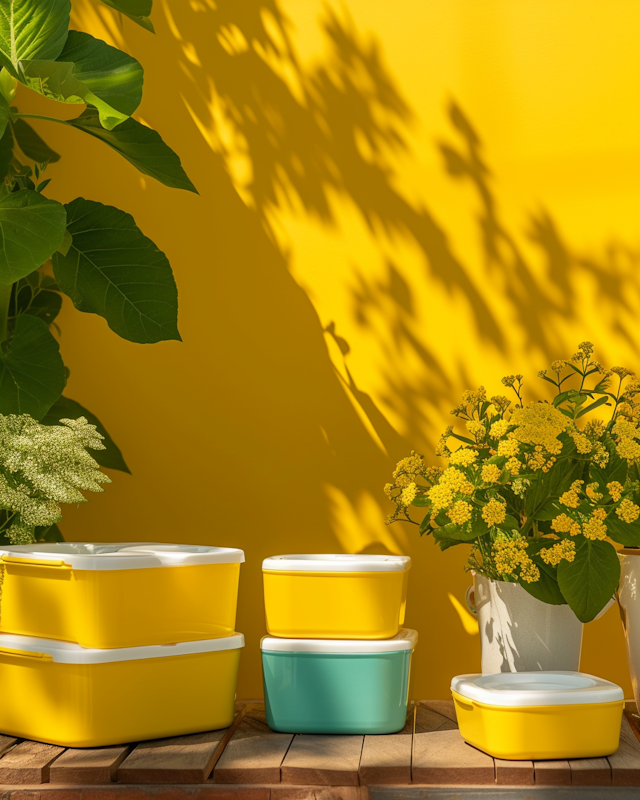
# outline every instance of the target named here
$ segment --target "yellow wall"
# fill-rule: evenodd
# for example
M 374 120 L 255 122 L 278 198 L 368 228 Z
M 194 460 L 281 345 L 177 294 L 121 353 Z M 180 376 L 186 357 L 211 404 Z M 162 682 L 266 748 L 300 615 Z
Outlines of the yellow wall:
M 446 696 L 451 675 L 479 668 L 478 631 L 460 604 L 467 584 L 462 547 L 442 554 L 410 529 L 382 524 L 389 509 L 381 491 L 395 461 L 412 449 L 430 452 L 462 390 L 484 383 L 493 394 L 506 372 L 525 372 L 532 392 L 537 371 L 590 338 L 603 362 L 638 364 L 640 160 L 639 0 L 398 0 L 279 0 L 155 0 L 156 38 L 85 0 L 75 0 L 75 24 L 136 54 L 147 70 L 140 119 L 160 130 L 202 192 L 198 198 L 142 178 L 119 157 L 80 133 L 49 125 L 45 134 L 65 157 L 52 171 L 51 194 L 65 201 L 81 195 L 122 206 L 171 258 L 179 288 L 182 343 L 138 346 L 115 338 L 101 319 L 76 313 L 67 302 L 61 321 L 63 354 L 72 371 L 67 393 L 97 412 L 124 450 L 134 476 L 116 474 L 106 493 L 65 514 L 64 532 L 74 540 L 163 540 L 240 546 L 246 551 L 237 627 L 247 635 L 239 695 L 261 694 L 258 642 L 264 630 L 259 563 L 268 554 L 292 552 L 404 552 L 413 557 L 407 623 L 421 632 L 413 676 L 413 696 Z M 583 668 L 620 682 L 630 691 L 621 628 L 615 608 L 586 632 Z

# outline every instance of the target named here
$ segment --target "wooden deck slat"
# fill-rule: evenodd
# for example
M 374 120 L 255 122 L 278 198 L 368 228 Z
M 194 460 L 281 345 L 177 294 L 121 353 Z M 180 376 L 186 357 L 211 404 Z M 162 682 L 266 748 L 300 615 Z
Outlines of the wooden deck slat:
M 621 729 L 620 744 L 617 752 L 607 758 L 611 766 L 612 784 L 616 786 L 640 786 L 640 742 L 636 736 L 627 717 L 623 716 Z
M 116 779 L 117 771 L 119 766 L 131 750 L 130 746 L 116 746 L 92 749 L 68 749 L 57 758 L 50 767 L 49 783 L 64 785 L 108 784 Z
M 571 770 L 569 761 L 565 760 L 555 760 L 551 761 L 533 761 L 535 786 L 565 786 L 571 784 Z
M 293 739 L 293 735 L 274 732 L 267 725 L 263 704 L 248 707 L 240 723 L 229 740 L 214 769 L 213 776 L 214 783 L 233 784 L 275 784 L 280 782 L 280 767 Z
M 455 710 L 455 706 L 453 700 L 425 700 L 419 701 L 419 705 L 429 707 L 434 711 L 454 722 L 457 728 L 457 718 Z
M 270 800 L 369 800 L 369 793 L 367 788 L 363 786 L 300 786 L 276 785 L 271 787 L 271 791 Z
M 412 766 L 412 783 L 455 785 L 466 785 L 471 784 L 486 785 L 495 783 L 495 770 L 493 758 L 465 743 L 457 730 L 442 730 L 429 733 L 415 733 Z
M 611 769 L 609 761 L 605 758 L 591 758 L 587 759 L 569 759 L 569 763 L 571 771 L 571 781 L 572 785 L 588 786 L 600 786 L 611 785 Z
M 494 759 L 495 767 L 495 780 L 498 785 L 525 786 L 530 786 L 534 785 L 534 766 L 532 761 L 517 761 L 498 759 Z
M 0 759 L 0 785 L 21 785 L 30 784 L 35 785 L 48 782 L 50 765 L 64 750 L 65 748 L 33 741 L 23 741 L 15 746 Z
M 421 702 L 416 706 L 415 725 L 415 733 L 426 733 L 441 730 L 458 730 L 457 722 L 435 710 L 432 706 Z
M 141 784 L 205 783 L 218 757 L 222 751 L 228 729 L 214 731 L 141 743 L 128 755 L 119 767 L 117 773 L 118 781 L 122 783 Z
M 281 780 L 283 784 L 308 785 L 350 786 L 360 784 L 358 775 L 364 740 L 364 736 L 345 735 L 338 736 L 297 734 L 294 738 L 281 767 Z
M 415 705 L 410 705 L 405 726 L 399 733 L 387 735 L 365 735 L 359 770 L 359 780 L 362 785 L 378 785 L 409 784 L 411 780 L 411 770 L 412 740 L 415 722 Z

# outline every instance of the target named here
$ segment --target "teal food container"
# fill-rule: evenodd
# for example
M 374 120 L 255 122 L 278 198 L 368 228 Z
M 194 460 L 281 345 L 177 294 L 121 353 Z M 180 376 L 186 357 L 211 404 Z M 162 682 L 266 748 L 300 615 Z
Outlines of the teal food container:
M 265 701 L 267 722 L 273 730 L 290 733 L 340 734 L 385 734 L 401 731 L 406 721 L 411 657 L 417 642 L 417 631 L 403 629 L 392 639 L 369 641 L 363 640 L 291 639 L 264 637 L 261 642 Z

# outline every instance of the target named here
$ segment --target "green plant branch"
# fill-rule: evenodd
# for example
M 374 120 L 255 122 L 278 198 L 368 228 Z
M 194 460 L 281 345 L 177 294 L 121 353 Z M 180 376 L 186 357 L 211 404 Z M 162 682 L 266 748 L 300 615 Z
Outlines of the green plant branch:
M 68 121 L 55 118 L 47 116 L 34 114 L 16 113 L 15 116 L 16 118 L 31 119 L 37 119 L 46 121 L 55 122 L 65 125 L 69 125 Z

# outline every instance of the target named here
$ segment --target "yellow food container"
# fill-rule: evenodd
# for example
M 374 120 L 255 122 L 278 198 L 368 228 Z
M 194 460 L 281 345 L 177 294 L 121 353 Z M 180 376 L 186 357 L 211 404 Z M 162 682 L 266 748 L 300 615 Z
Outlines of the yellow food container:
M 270 557 L 263 561 L 263 573 L 267 631 L 271 636 L 290 638 L 340 639 L 385 639 L 395 636 L 404 622 L 408 579 L 411 558 L 403 556 L 350 555 L 325 554 L 321 555 L 286 555 Z
M 117 649 L 86 649 L 72 643 L 2 634 L 0 638 L 0 684 L 2 688 L 0 707 L 0 731 L 4 734 L 69 747 L 94 747 L 198 732 L 226 727 L 233 721 L 239 656 L 245 640 L 241 634 L 203 641 Z
M 0 632 L 76 642 L 87 648 L 107 648 L 162 644 L 214 638 L 231 635 L 235 628 L 239 573 L 245 555 L 238 549 L 187 545 L 131 543 L 109 544 L 59 543 L 15 546 L 0 549 L 0 563 L 4 568 L 0 615 Z
M 451 686 L 461 736 L 470 744 L 497 758 L 515 760 L 541 760 L 610 756 L 618 748 L 624 700 L 622 689 L 617 685 L 587 674 L 575 672 L 524 672 L 483 675 L 462 675 L 453 679 Z

